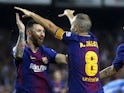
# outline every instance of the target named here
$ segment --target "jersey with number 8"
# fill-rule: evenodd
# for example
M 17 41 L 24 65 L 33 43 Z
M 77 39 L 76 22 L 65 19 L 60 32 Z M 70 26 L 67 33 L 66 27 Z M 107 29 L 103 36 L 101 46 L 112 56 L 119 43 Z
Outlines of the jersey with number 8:
M 85 56 L 85 60 L 86 64 L 85 65 L 85 71 L 88 76 L 95 76 L 97 74 L 98 70 L 98 63 L 97 65 L 98 61 L 98 57 L 97 54 L 93 51 L 88 51 Z
M 67 45 L 68 51 L 68 62 L 69 74 L 68 79 L 69 93 L 103 93 L 103 88 L 102 90 L 101 84 L 99 80 L 99 51 L 97 42 L 97 38 L 92 33 L 88 33 L 90 34 L 86 36 L 79 36 L 71 32 L 65 31 L 65 32 L 64 32 L 62 29 L 58 30 L 56 34 L 56 38 L 60 39 L 61 40 Z

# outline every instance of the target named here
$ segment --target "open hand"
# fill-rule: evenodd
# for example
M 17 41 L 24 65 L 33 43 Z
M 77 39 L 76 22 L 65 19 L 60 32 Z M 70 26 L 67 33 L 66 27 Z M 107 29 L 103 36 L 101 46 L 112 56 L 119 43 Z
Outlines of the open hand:
M 76 10 L 65 9 L 63 14 L 59 14 L 58 17 L 68 16 L 73 15 L 73 14 L 75 11 Z
M 13 8 L 22 12 L 27 16 L 30 17 L 33 12 L 30 11 L 19 7 L 15 7 Z

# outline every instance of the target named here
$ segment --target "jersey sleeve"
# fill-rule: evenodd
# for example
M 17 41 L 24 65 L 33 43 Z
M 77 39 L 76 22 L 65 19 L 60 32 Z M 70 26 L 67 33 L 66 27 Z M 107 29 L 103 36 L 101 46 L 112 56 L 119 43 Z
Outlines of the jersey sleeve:
M 64 31 L 63 29 L 59 28 L 56 32 L 55 37 L 60 40 L 62 40 L 66 45 L 67 43 L 67 45 L 72 43 L 73 42 L 78 41 L 78 37 L 75 33 L 68 31 Z
M 124 44 L 122 44 L 117 47 L 116 56 L 112 63 L 114 66 L 116 70 L 117 68 L 117 70 L 121 68 L 122 68 L 122 67 L 124 63 L 124 57 L 123 59 L 124 53 Z
M 96 38 L 96 34 L 95 36 L 92 32 L 88 32 L 89 35 L 96 41 L 98 41 L 97 36 Z
M 48 59 L 52 61 L 53 59 L 54 61 L 57 54 L 57 52 L 51 48 L 46 48 L 44 45 L 43 47 L 45 51 L 45 54 L 50 58 Z

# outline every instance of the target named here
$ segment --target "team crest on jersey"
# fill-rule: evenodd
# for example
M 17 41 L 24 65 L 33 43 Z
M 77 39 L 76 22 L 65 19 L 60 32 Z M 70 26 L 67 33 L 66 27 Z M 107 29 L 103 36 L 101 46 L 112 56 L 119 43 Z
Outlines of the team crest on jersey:
M 66 32 L 66 36 L 69 37 L 71 36 L 71 32 Z
M 48 62 L 48 58 L 46 57 L 42 57 L 42 62 L 45 64 L 49 63 Z

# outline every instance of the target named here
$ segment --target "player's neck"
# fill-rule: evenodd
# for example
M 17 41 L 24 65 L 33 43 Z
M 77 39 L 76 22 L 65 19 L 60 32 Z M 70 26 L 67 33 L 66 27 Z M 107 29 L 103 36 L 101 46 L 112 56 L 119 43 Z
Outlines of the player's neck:
M 82 36 L 90 36 L 87 32 L 83 32 L 82 34 L 82 32 L 77 35 Z
M 27 45 L 31 50 L 33 53 L 36 53 L 39 48 L 40 47 L 35 46 L 31 40 L 27 40 Z

